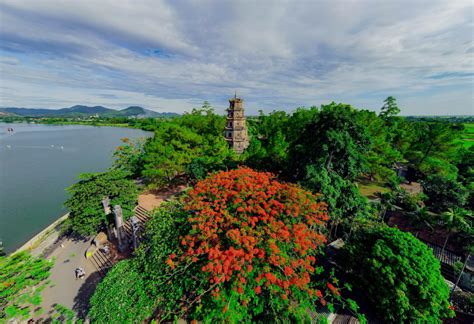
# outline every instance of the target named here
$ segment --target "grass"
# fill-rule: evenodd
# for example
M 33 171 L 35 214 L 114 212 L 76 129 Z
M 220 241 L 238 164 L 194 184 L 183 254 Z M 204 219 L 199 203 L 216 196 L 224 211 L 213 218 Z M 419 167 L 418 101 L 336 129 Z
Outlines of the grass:
M 469 148 L 469 147 L 474 145 L 474 123 L 466 123 L 462 125 L 464 125 L 465 129 L 461 137 L 462 142 L 464 147 Z
M 371 198 L 377 198 L 376 192 L 377 193 L 384 193 L 390 191 L 390 189 L 384 186 L 384 184 L 373 182 L 371 182 L 367 180 L 361 180 L 357 182 L 357 185 L 361 194 L 366 197 L 370 199 Z

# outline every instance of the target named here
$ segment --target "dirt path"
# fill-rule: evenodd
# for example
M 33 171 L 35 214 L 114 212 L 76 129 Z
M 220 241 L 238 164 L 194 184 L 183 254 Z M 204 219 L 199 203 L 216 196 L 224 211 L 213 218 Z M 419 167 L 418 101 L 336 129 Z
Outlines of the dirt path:
M 172 188 L 168 188 L 160 190 L 151 190 L 143 192 L 138 198 L 138 204 L 147 210 L 150 211 L 160 206 L 163 201 L 165 201 L 171 197 L 176 195 L 188 188 L 184 185 L 180 185 Z

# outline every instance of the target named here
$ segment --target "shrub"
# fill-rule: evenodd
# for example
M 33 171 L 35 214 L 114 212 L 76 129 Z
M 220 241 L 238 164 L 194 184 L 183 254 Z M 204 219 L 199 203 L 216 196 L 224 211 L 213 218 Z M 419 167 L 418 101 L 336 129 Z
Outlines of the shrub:
M 395 193 L 395 204 L 405 210 L 405 211 L 414 212 L 420 207 L 421 203 L 420 196 L 411 194 L 407 191 L 403 189 L 399 188 Z
M 32 310 L 32 306 L 39 306 L 41 302 L 41 292 L 45 285 L 44 282 L 50 275 L 49 271 L 53 265 L 53 262 L 40 258 L 34 258 L 26 252 L 20 252 L 7 257 L 0 257 L 0 322 L 3 323 L 3 319 L 10 319 L 15 318 L 18 320 L 26 320 L 31 314 Z
M 93 323 L 137 323 L 141 322 L 152 315 L 154 307 L 155 301 L 148 293 L 142 272 L 139 269 L 136 260 L 123 260 L 115 265 L 105 278 L 98 285 L 90 302 L 91 308 L 89 312 L 89 317 Z
M 439 322 L 441 318 L 452 316 L 453 312 L 448 307 L 449 290 L 440 272 L 440 264 L 428 247 L 411 234 L 384 225 L 360 228 L 344 248 L 340 259 L 343 267 L 354 274 L 354 283 L 363 290 L 384 322 L 422 322 L 430 323 Z

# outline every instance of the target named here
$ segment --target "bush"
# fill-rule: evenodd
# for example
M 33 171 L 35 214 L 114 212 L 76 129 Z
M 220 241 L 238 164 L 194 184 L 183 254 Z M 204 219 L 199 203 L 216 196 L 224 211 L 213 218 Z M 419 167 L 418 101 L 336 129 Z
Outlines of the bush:
M 432 175 L 422 182 L 423 189 L 428 198 L 426 202 L 433 210 L 441 212 L 452 208 L 461 207 L 465 205 L 468 194 L 467 189 L 459 182 L 454 179 L 440 175 Z
M 93 323 L 138 323 L 143 321 L 152 315 L 156 300 L 152 298 L 147 290 L 142 272 L 138 268 L 136 259 L 122 261 L 115 265 L 105 278 L 98 285 L 90 302 L 91 307 L 89 313 L 89 317 Z
M 341 254 L 341 265 L 354 274 L 354 283 L 362 290 L 373 305 L 381 319 L 388 323 L 413 322 L 434 323 L 453 315 L 448 302 L 449 290 L 440 272 L 440 264 L 428 247 L 411 234 L 383 225 L 378 226 L 374 225 L 359 229 L 348 244 L 344 248 Z
M 7 257 L 0 257 L 0 322 L 3 323 L 3 319 L 10 319 L 15 318 L 18 320 L 26 320 L 31 314 L 32 310 L 32 306 L 39 306 L 41 303 L 41 292 L 45 285 L 44 281 L 49 277 L 51 267 L 53 266 L 53 262 L 40 258 L 34 258 L 26 252 L 20 252 Z
M 71 197 L 65 202 L 65 206 L 68 207 L 70 213 L 69 220 L 71 228 L 74 232 L 83 235 L 90 235 L 95 233 L 100 227 L 109 223 L 113 220 L 105 215 L 101 201 L 108 196 L 110 199 L 110 206 L 120 205 L 122 208 L 124 221 L 133 215 L 133 210 L 136 205 L 138 194 L 138 189 L 133 180 L 127 179 L 128 173 L 118 170 L 114 170 L 102 173 L 86 174 L 80 175 L 80 181 L 67 189 Z

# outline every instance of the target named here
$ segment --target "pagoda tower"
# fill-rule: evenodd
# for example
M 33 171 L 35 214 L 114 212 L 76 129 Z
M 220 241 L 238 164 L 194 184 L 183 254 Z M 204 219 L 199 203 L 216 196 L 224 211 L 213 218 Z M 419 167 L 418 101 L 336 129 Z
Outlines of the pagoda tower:
M 230 147 L 234 149 L 239 155 L 241 153 L 248 147 L 249 143 L 248 132 L 246 124 L 246 119 L 244 113 L 243 100 L 235 95 L 234 98 L 229 99 L 229 107 L 227 110 L 227 124 L 225 130 L 225 137 L 228 142 Z

